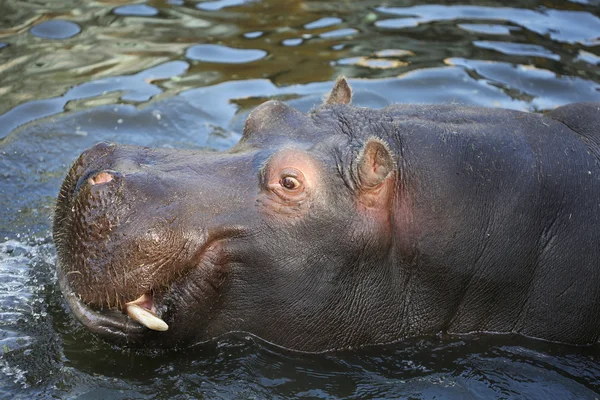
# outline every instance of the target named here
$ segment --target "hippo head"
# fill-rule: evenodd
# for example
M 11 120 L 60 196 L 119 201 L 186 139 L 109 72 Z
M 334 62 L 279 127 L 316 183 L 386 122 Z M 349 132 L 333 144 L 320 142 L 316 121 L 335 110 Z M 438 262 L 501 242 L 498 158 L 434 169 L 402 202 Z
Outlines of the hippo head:
M 88 329 L 112 340 L 147 346 L 173 347 L 202 342 L 230 332 L 249 332 L 278 345 L 307 352 L 374 343 L 389 342 L 399 336 L 401 312 L 384 287 L 391 274 L 401 274 L 400 269 L 373 273 L 373 269 L 390 265 L 390 259 L 399 257 L 392 249 L 402 245 L 402 235 L 391 235 L 395 226 L 410 223 L 398 194 L 403 191 L 398 182 L 398 156 L 390 150 L 394 146 L 373 133 L 362 120 L 350 121 L 342 115 L 350 108 L 351 88 L 341 78 L 323 105 L 305 115 L 278 101 L 265 102 L 249 115 L 241 141 L 227 152 L 157 149 L 101 143 L 84 152 L 69 171 L 59 194 L 54 223 L 54 237 L 57 247 L 59 284 L 73 313 Z M 372 324 L 385 323 L 386 329 L 372 330 Z

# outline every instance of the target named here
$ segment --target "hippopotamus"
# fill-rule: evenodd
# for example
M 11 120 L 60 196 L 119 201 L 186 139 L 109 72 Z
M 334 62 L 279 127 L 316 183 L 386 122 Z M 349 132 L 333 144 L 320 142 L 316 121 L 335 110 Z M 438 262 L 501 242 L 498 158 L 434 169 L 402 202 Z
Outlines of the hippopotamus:
M 341 77 L 323 103 L 304 114 L 279 101 L 267 101 L 248 114 L 240 141 L 226 152 L 156 148 L 100 143 L 81 154 L 67 174 L 58 197 L 53 227 L 59 285 L 73 313 L 90 331 L 118 342 L 147 347 L 183 347 L 214 340 L 230 333 L 250 334 L 275 345 L 308 353 L 389 343 L 415 336 L 483 332 L 509 333 L 572 344 L 597 344 L 600 336 L 600 104 L 585 103 L 562 106 L 544 114 L 454 105 L 393 105 L 377 110 L 352 106 L 349 82 Z

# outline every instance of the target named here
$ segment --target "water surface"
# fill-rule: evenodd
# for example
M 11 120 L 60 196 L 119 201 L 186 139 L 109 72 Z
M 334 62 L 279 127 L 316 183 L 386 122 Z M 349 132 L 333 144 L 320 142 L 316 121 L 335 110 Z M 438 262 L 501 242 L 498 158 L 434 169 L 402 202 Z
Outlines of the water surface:
M 600 346 L 578 347 L 553 344 L 512 335 L 482 335 L 416 338 L 392 345 L 321 355 L 302 355 L 270 346 L 251 336 L 237 335 L 183 352 L 134 351 L 107 345 L 84 330 L 67 311 L 56 285 L 54 249 L 50 235 L 54 199 L 68 167 L 81 151 L 101 140 L 160 147 L 229 149 L 238 139 L 246 116 L 257 105 L 268 99 L 281 99 L 304 111 L 319 103 L 338 75 L 347 75 L 355 91 L 354 103 L 378 109 L 392 103 L 455 103 L 541 112 L 574 101 L 600 101 L 600 2 L 594 0 L 554 1 L 525 0 L 511 5 L 496 1 L 327 1 L 223 0 L 217 1 L 159 0 L 149 1 L 97 0 L 26 1 L 6 0 L 0 3 L 0 369 L 0 397 L 23 399 L 37 398 L 118 399 L 143 398 L 382 398 L 521 398 L 592 399 L 600 397 Z

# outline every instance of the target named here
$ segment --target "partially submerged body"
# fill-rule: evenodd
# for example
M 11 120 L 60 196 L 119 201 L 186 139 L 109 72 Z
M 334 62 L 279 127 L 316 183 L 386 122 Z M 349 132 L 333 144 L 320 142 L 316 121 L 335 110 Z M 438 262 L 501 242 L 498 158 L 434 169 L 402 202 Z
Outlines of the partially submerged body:
M 316 351 L 393 342 L 410 336 L 448 331 L 457 333 L 479 331 L 516 332 L 539 338 L 577 344 L 596 343 L 600 337 L 600 156 L 600 104 L 579 104 L 561 107 L 544 116 L 507 110 L 449 106 L 396 105 L 378 111 L 350 106 L 350 89 L 342 78 L 324 104 L 305 115 L 279 102 L 266 102 L 249 115 L 241 141 L 231 150 L 220 153 L 99 144 L 81 155 L 65 179 L 58 202 L 54 226 L 60 285 L 74 313 L 88 328 L 109 338 L 160 346 L 177 346 L 208 340 L 231 331 L 249 332 L 278 345 L 302 351 Z

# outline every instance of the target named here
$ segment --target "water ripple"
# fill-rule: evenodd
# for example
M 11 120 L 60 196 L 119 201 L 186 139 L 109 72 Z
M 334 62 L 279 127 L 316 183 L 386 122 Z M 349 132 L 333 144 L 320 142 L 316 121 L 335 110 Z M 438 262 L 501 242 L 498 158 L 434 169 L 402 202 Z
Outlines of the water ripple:
M 600 18 L 588 12 L 548 9 L 543 9 L 538 11 L 523 9 L 503 7 L 462 6 L 424 5 L 409 7 L 378 7 L 377 11 L 389 15 L 401 16 L 404 18 L 380 20 L 375 23 L 378 28 L 399 29 L 440 21 L 459 20 L 506 21 L 543 35 L 548 35 L 555 41 L 567 43 L 580 43 L 586 46 L 595 46 L 599 44 Z
M 259 60 L 263 58 L 267 55 L 267 52 L 263 50 L 251 49 L 237 49 L 219 45 L 205 44 L 191 46 L 186 52 L 186 57 L 192 60 L 199 61 L 216 63 L 237 64 L 247 63 Z
M 28 2 L 4 0 L 0 18 L 0 204 L 0 255 L 0 398 L 296 398 L 301 396 L 331 398 L 600 398 L 600 347 L 567 347 L 518 337 L 489 335 L 408 340 L 394 345 L 321 355 L 303 355 L 274 348 L 249 335 L 232 336 L 179 353 L 116 348 L 90 335 L 69 313 L 56 285 L 54 249 L 46 236 L 51 224 L 55 197 L 66 170 L 81 151 L 101 140 L 155 147 L 228 149 L 239 139 L 246 117 L 256 106 L 269 99 L 279 99 L 304 112 L 321 103 L 337 75 L 347 75 L 354 90 L 354 105 L 381 109 L 392 103 L 451 103 L 541 111 L 574 101 L 600 101 L 599 0 L 573 0 L 562 2 L 531 0 L 509 8 L 487 0 L 468 1 L 469 5 L 426 4 L 399 7 L 416 2 L 359 2 L 252 0 L 183 1 L 65 0 Z M 31 238 L 42 234 L 43 243 Z

